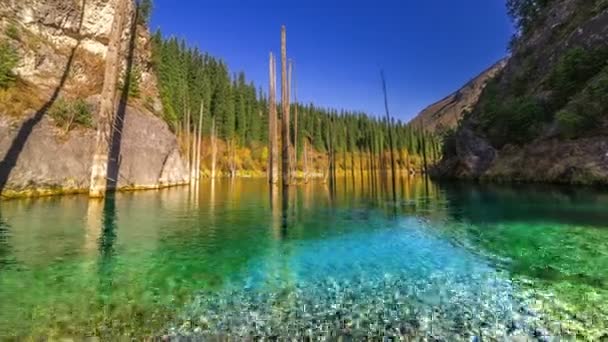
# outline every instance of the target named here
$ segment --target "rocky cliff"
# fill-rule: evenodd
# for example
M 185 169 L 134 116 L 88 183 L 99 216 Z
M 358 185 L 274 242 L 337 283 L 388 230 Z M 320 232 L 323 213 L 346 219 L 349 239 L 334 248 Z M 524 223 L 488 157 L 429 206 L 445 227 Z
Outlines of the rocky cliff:
M 608 2 L 601 0 L 553 0 L 542 2 L 527 2 L 536 8 L 525 17 L 526 26 L 511 47 L 512 54 L 503 71 L 487 85 L 473 111 L 464 118 L 455 133 L 447 137 L 444 143 L 444 158 L 433 172 L 436 177 L 453 178 L 469 178 L 486 180 L 551 182 L 574 184 L 608 184 Z
M 465 112 L 471 111 L 477 103 L 482 92 L 488 81 L 494 78 L 503 69 L 506 64 L 506 60 L 501 60 L 486 70 L 470 81 L 458 90 L 441 100 L 429 106 L 420 112 L 409 124 L 417 127 L 421 127 L 427 131 L 439 133 L 455 128 Z
M 0 4 L 0 40 L 8 43 L 18 56 L 18 62 L 14 70 L 17 81 L 0 91 L 0 187 L 3 197 L 78 192 L 88 189 L 95 130 L 97 97 L 101 90 L 109 34 L 114 14 L 112 2 L 108 0 L 2 0 Z M 177 139 L 160 116 L 162 109 L 152 68 L 149 32 L 144 23 L 135 19 L 135 8 L 131 5 L 130 21 L 123 35 L 124 68 L 128 56 L 133 55 L 131 82 L 134 86 L 129 91 L 128 104 L 122 114 L 119 164 L 118 189 L 154 188 L 184 183 L 187 173 L 179 153 Z M 85 108 L 72 115 L 69 108 Z M 132 43 L 130 32 L 136 32 Z M 134 53 L 127 53 L 131 46 Z

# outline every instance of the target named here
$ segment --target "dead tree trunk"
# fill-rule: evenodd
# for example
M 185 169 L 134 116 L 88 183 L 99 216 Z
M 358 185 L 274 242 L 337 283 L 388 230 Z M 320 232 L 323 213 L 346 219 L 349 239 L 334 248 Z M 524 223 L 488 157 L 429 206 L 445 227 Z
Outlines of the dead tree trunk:
M 292 80 L 293 80 L 293 84 L 294 102 L 295 105 L 294 110 L 294 155 L 293 153 L 294 161 L 294 165 L 293 163 L 294 170 L 298 170 L 298 112 L 297 91 L 295 77 L 292 79 L 292 75 L 293 69 L 295 69 L 293 61 L 290 64 L 290 86 L 292 86 Z
M 215 118 L 213 118 L 211 128 L 211 133 L 212 155 L 211 176 L 212 180 L 216 178 L 216 174 L 217 154 L 217 142 L 216 131 Z
M 277 119 L 276 96 L 276 60 L 272 53 L 270 53 L 269 64 L 269 118 L 268 122 L 269 124 L 268 128 L 269 146 L 269 155 L 268 176 L 270 184 L 275 184 L 278 182 L 279 172 L 279 160 Z
M 110 40 L 106 58 L 106 62 L 103 86 L 101 95 L 99 119 L 96 136 L 95 151 L 93 157 L 89 194 L 90 197 L 97 198 L 104 197 L 107 189 L 108 163 L 111 140 L 113 118 L 116 107 L 116 98 L 118 82 L 121 67 L 120 58 L 120 53 L 121 39 L 127 14 L 128 4 L 128 0 L 116 0 L 114 7 L 115 11 L 110 36 Z
M 304 137 L 303 155 L 304 163 L 304 182 L 307 183 L 308 183 L 308 138 L 306 137 Z
M 394 146 L 392 124 L 391 117 L 389 112 L 386 85 L 385 77 L 383 71 L 381 74 L 384 97 L 384 101 L 386 114 L 387 126 L 389 138 L 391 163 L 392 183 L 393 200 L 396 200 L 396 172 L 394 150 Z
M 187 148 L 186 154 L 188 159 L 187 160 L 187 164 L 189 172 L 189 182 L 191 182 L 192 176 L 192 169 L 191 148 L 190 150 L 191 144 L 191 115 L 190 111 L 185 108 L 187 107 L 184 107 L 184 110 L 186 110 L 186 150 Z M 186 105 L 184 101 L 184 106 L 187 106 Z
M 282 73 L 281 77 L 282 93 L 282 176 L 283 186 L 289 186 L 290 182 L 291 172 L 290 143 L 290 115 L 289 92 L 288 86 L 287 63 L 286 34 L 285 26 L 282 26 L 281 35 L 281 53 Z
M 236 138 L 232 137 L 234 138 L 231 138 L 230 147 L 230 176 L 233 180 L 236 176 Z
M 191 184 L 195 183 L 196 177 L 196 162 L 197 142 L 198 130 L 196 125 L 195 123 L 193 133 L 189 142 L 189 146 L 192 145 L 189 148 L 191 152 L 190 161 L 190 178 Z M 192 120 L 195 122 L 197 121 Z
M 198 132 L 198 138 L 196 151 L 196 171 L 195 178 L 197 181 L 200 179 L 201 159 L 202 137 L 202 129 L 204 110 L 204 103 L 205 102 L 201 101 L 201 106 L 199 115 Z

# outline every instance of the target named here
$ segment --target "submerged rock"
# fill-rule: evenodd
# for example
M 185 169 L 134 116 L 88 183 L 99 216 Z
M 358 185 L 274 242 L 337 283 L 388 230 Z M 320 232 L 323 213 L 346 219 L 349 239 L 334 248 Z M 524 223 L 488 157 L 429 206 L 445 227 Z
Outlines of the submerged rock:
M 363 276 L 346 279 L 320 278 L 300 282 L 296 285 L 283 284 L 275 288 L 260 288 L 244 291 L 239 287 L 218 292 L 200 292 L 191 304 L 186 307 L 179 321 L 173 324 L 180 328 L 168 330 L 172 338 L 179 341 L 191 339 L 206 340 L 222 336 L 235 340 L 260 338 L 333 339 L 337 338 L 359 340 L 367 338 L 391 338 L 447 341 L 456 340 L 507 340 L 519 335 L 531 339 L 548 336 L 548 330 L 544 327 L 538 315 L 529 309 L 520 314 L 518 309 L 528 300 L 523 293 L 515 294 L 514 285 L 506 279 L 471 274 L 467 277 L 450 275 L 445 273 L 422 279 L 412 279 L 411 274 L 402 273 L 389 276 Z M 434 299 L 429 301 L 428 295 L 433 293 Z

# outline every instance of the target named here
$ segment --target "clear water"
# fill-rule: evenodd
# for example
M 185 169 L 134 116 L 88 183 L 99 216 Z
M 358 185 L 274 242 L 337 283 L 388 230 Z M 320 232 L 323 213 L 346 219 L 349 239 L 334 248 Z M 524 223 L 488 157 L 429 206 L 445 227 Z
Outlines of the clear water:
M 442 185 L 414 178 L 400 180 L 395 203 L 378 184 L 372 188 L 360 179 L 341 179 L 333 192 L 325 184 L 313 183 L 292 188 L 288 194 L 270 192 L 264 180 L 204 181 L 198 191 L 180 188 L 159 191 L 118 194 L 105 201 L 91 201 L 81 196 L 0 202 L 0 337 L 73 337 L 96 336 L 111 339 L 121 336 L 233 336 L 416 336 L 455 340 L 479 336 L 499 339 L 519 335 L 536 338 L 548 334 L 600 340 L 608 331 L 608 192 L 567 188 L 449 184 Z

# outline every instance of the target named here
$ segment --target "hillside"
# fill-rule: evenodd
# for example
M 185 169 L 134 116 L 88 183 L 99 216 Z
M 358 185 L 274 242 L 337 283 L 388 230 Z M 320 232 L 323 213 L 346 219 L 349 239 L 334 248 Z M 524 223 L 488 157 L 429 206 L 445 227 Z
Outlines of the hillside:
M 420 112 L 409 124 L 415 127 L 421 127 L 428 131 L 441 133 L 456 127 L 464 112 L 471 111 L 477 103 L 482 92 L 488 81 L 495 77 L 502 70 L 506 64 L 506 60 L 502 60 L 485 70 L 458 90 L 441 100 L 429 106 Z
M 526 0 L 509 1 L 511 12 L 521 32 L 511 45 L 512 56 L 501 74 L 488 84 L 473 111 L 465 117 L 454 134 L 446 138 L 444 145 L 444 158 L 434 170 L 434 176 L 446 178 L 467 178 L 506 181 L 525 181 L 582 184 L 608 184 L 608 2 L 601 0 L 553 0 L 541 2 Z
M 3 197 L 48 195 L 62 193 L 79 192 L 88 189 L 97 115 L 98 95 L 101 91 L 108 38 L 114 14 L 111 2 L 104 0 L 72 1 L 54 0 L 0 1 L 0 49 L 5 61 L 14 61 L 9 70 L 1 70 L 0 85 L 0 188 Z M 129 46 L 133 46 L 133 86 L 129 90 L 131 94 L 121 119 L 120 170 L 116 183 L 119 189 L 152 188 L 183 183 L 186 175 L 176 137 L 159 115 L 162 111 L 154 74 L 151 70 L 151 53 L 149 33 L 146 26 L 134 20 L 134 6 L 130 6 L 130 22 L 124 34 L 122 51 L 127 51 Z M 134 30 L 134 45 L 130 44 L 128 28 Z

